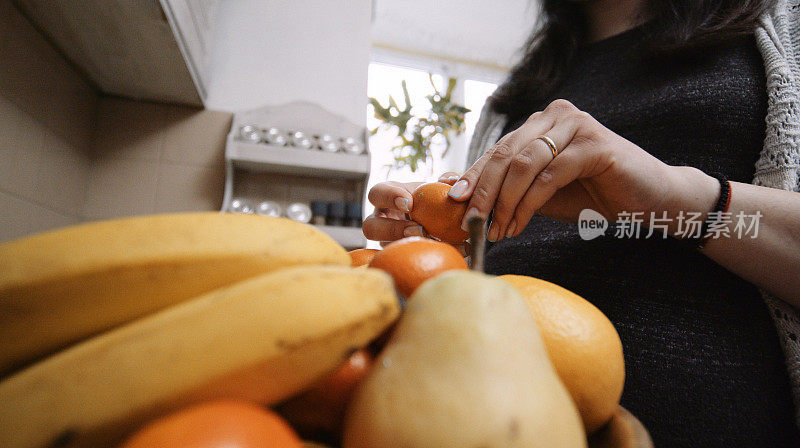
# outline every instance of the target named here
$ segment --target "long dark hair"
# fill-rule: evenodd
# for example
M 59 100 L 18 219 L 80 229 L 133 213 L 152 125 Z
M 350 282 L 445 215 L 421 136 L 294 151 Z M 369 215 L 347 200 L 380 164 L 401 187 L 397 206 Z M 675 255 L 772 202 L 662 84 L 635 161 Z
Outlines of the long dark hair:
M 585 38 L 586 19 L 584 15 L 582 2 L 562 0 L 542 0 L 539 24 L 523 47 L 524 57 L 511 71 L 507 79 L 488 100 L 495 111 L 517 118 L 527 112 L 530 104 L 543 100 L 558 84 L 572 61 L 576 50 Z M 762 14 L 772 5 L 774 0 L 645 0 L 643 14 L 650 19 L 647 27 L 647 38 L 651 52 L 657 54 L 688 52 L 728 41 L 752 32 Z

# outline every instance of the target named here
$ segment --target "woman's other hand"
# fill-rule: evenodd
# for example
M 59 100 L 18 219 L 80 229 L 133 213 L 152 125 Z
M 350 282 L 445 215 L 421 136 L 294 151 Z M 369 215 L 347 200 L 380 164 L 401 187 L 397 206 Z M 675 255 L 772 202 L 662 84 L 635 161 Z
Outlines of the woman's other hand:
M 535 113 L 518 129 L 506 135 L 471 167 L 451 189 L 450 196 L 457 200 L 470 202 L 463 223 L 473 216 L 487 217 L 493 210 L 493 220 L 488 232 L 488 240 L 493 241 L 520 234 L 535 213 L 566 221 L 576 221 L 581 210 L 589 207 L 613 221 L 619 212 L 644 212 L 646 219 L 651 211 L 660 216 L 665 210 L 671 218 L 679 210 L 707 211 L 713 204 L 714 179 L 692 168 L 669 166 L 634 144 L 606 128 L 587 113 L 578 109 L 566 100 L 555 100 L 543 111 Z M 703 193 L 692 199 L 687 198 L 687 186 L 682 184 L 685 177 Z M 555 157 L 547 143 L 539 138 L 544 135 L 552 139 L 558 151 Z M 683 176 L 687 169 L 695 172 L 690 176 Z M 708 205 L 709 190 L 712 198 Z
M 383 242 L 389 242 L 411 236 L 426 236 L 424 229 L 417 223 L 410 219 L 408 215 L 413 207 L 413 192 L 421 182 L 404 183 L 388 181 L 379 183 L 372 187 L 368 194 L 368 200 L 375 206 L 375 211 L 363 222 L 363 233 L 368 239 Z M 457 173 L 449 172 L 440 176 L 439 181 L 447 183 L 452 185 L 459 177 Z

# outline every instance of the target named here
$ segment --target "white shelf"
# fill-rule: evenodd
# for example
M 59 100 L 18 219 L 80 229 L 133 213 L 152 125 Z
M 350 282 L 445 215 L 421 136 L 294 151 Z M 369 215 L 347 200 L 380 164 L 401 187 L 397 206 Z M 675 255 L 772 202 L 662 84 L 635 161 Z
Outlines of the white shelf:
M 293 202 L 310 203 L 316 199 L 331 202 L 362 202 L 370 172 L 370 156 L 368 151 L 358 155 L 342 152 L 331 153 L 317 149 L 307 149 L 291 146 L 276 146 L 261 142 L 240 140 L 240 128 L 246 124 L 262 130 L 276 128 L 287 136 L 299 130 L 310 136 L 329 135 L 335 139 L 354 138 L 363 149 L 368 147 L 367 133 L 364 127 L 356 124 L 313 103 L 299 101 L 276 106 L 268 106 L 235 113 L 226 142 L 225 160 L 226 178 L 222 210 L 229 210 L 233 200 L 239 197 L 257 202 L 269 199 L 285 205 Z M 347 249 L 364 248 L 367 242 L 360 227 L 328 226 L 315 226 Z
M 365 178 L 369 173 L 369 158 L 367 154 L 357 155 L 342 153 L 333 153 L 312 149 L 303 149 L 234 140 L 228 143 L 225 156 L 237 167 L 253 171 L 262 172 L 266 171 L 297 175 L 324 175 L 351 178 Z
M 362 248 L 366 246 L 366 240 L 360 227 L 345 227 L 321 225 L 315 225 L 316 228 L 322 231 L 338 242 L 342 246 L 349 249 Z

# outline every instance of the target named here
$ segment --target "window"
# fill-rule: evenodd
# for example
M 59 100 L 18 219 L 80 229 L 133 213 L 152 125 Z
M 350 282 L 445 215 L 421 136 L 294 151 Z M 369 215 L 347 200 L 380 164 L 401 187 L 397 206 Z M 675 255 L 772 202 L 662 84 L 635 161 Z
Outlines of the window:
M 468 79 L 464 81 L 464 105 L 474 112 L 466 114 L 465 121 L 465 134 L 467 142 L 471 141 L 479 116 L 481 110 L 486 100 L 497 88 L 497 84 L 493 83 Z
M 410 97 L 411 104 L 415 106 L 412 112 L 416 115 L 425 112 L 418 109 L 428 104 L 425 97 L 431 90 L 428 71 L 378 63 L 373 63 L 369 65 L 368 82 L 368 96 L 376 98 L 382 104 L 387 104 L 390 95 L 394 98 L 400 108 L 404 108 L 404 97 L 401 84 L 405 79 Z M 395 132 L 379 131 L 376 135 L 371 136 L 369 144 L 372 160 L 371 173 L 375 183 L 386 180 L 388 175 L 394 180 L 409 182 L 429 180 L 441 162 L 440 158 L 434 157 L 433 167 L 421 167 L 415 173 L 408 168 L 389 170 L 388 166 L 392 164 L 393 160 L 391 148 L 396 145 Z M 372 106 L 367 106 L 367 129 L 373 129 L 381 123 L 380 119 L 375 118 Z M 441 86 L 443 80 L 442 75 L 434 75 L 434 82 Z
M 464 172 L 465 168 L 468 142 L 472 135 L 482 107 L 486 99 L 496 88 L 497 84 L 485 81 L 459 78 L 459 82 L 454 93 L 454 101 L 472 110 L 465 117 L 466 132 L 453 141 L 447 154 L 443 159 L 440 154 L 434 154 L 432 163 L 413 172 L 408 168 L 388 170 L 393 161 L 391 149 L 396 143 L 393 132 L 379 132 L 370 138 L 369 142 L 372 159 L 372 184 L 386 179 L 388 175 L 393 180 L 407 182 L 436 180 L 441 172 L 450 171 Z M 369 65 L 368 82 L 368 95 L 377 99 L 383 104 L 387 104 L 390 94 L 402 109 L 404 104 L 401 82 L 405 79 L 412 104 L 416 107 L 411 111 L 416 114 L 425 112 L 416 108 L 428 105 L 425 96 L 430 93 L 431 88 L 427 70 L 383 63 L 374 62 Z M 367 127 L 372 130 L 382 122 L 375 118 L 371 106 L 367 107 Z M 445 81 L 445 75 L 434 72 L 434 81 L 441 89 Z
M 454 101 L 472 110 L 465 117 L 465 132 L 451 142 L 450 150 L 443 159 L 440 154 L 434 154 L 432 163 L 413 172 L 409 168 L 388 170 L 393 161 L 393 155 L 390 150 L 396 143 L 394 132 L 379 132 L 370 138 L 369 145 L 371 156 L 371 174 L 367 189 L 379 182 L 390 180 L 402 182 L 419 182 L 434 181 L 445 171 L 463 172 L 466 168 L 467 147 L 485 100 L 497 87 L 497 81 L 502 79 L 503 73 L 486 76 L 484 70 L 472 79 L 463 66 L 456 70 L 451 67 L 425 61 L 380 55 L 369 65 L 368 78 L 368 96 L 376 98 L 383 104 L 387 104 L 389 95 L 393 97 L 400 107 L 404 107 L 401 83 L 405 79 L 412 104 L 416 107 L 424 107 L 428 104 L 425 98 L 431 91 L 428 73 L 434 73 L 434 81 L 441 89 L 447 76 L 455 76 L 459 81 L 454 93 Z M 375 118 L 371 105 L 367 107 L 367 129 L 373 129 L 382 122 Z M 373 207 L 365 200 L 365 217 L 373 212 Z M 377 247 L 377 243 L 370 242 L 367 247 Z M 415 114 L 424 112 L 411 109 Z

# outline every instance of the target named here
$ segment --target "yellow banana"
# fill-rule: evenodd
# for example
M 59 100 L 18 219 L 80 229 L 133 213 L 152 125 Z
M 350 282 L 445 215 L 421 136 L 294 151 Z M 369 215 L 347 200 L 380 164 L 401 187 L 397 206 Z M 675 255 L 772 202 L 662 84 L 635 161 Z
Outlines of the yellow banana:
M 0 245 L 0 375 L 6 374 L 36 359 L 92 335 L 217 288 L 277 269 L 293 265 L 320 264 L 350 265 L 350 260 L 345 250 L 325 234 L 310 226 L 282 218 L 213 213 L 186 213 L 131 218 L 85 224 L 40 234 Z
M 329 266 L 304 266 L 285 269 L 253 278 L 172 307 L 71 347 L 0 382 L 0 446 L 7 448 L 35 448 L 51 446 L 56 440 L 70 447 L 94 447 L 109 446 L 147 419 L 180 406 L 217 398 L 236 398 L 271 404 L 296 393 L 339 365 L 356 349 L 365 345 L 394 321 L 399 313 L 399 303 L 390 277 L 381 271 Z

